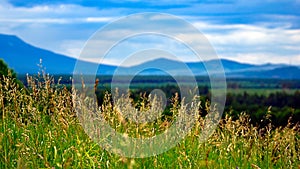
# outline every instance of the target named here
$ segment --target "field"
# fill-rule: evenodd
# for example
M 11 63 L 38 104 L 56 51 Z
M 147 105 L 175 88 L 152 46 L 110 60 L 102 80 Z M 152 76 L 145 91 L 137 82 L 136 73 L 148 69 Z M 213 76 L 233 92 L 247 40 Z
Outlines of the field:
M 256 126 L 251 123 L 250 116 L 244 113 L 239 113 L 235 119 L 226 113 L 215 131 L 206 142 L 200 142 L 200 137 L 203 130 L 205 118 L 201 110 L 209 109 L 209 101 L 202 103 L 204 107 L 194 110 L 196 114 L 196 124 L 185 138 L 170 150 L 161 154 L 145 158 L 129 158 L 120 156 L 107 151 L 91 140 L 84 130 L 74 110 L 73 96 L 68 88 L 63 85 L 59 85 L 50 77 L 45 75 L 41 77 L 27 77 L 28 86 L 24 88 L 19 87 L 11 77 L 3 77 L 0 84 L 0 112 L 1 116 L 0 123 L 0 168 L 300 168 L 300 158 L 300 130 L 300 126 L 289 119 L 285 126 L 275 127 L 272 123 L 271 110 L 266 110 L 261 120 L 262 126 Z M 149 137 L 165 131 L 176 121 L 176 115 L 180 110 L 178 97 L 172 96 L 170 114 L 165 118 L 160 118 L 148 125 L 136 124 L 126 119 L 122 119 L 116 108 L 119 105 L 113 105 L 110 101 L 110 93 L 105 93 L 102 100 L 100 112 L 115 130 L 137 138 Z M 141 98 L 136 100 L 136 105 L 145 105 L 136 107 L 141 110 L 146 110 L 150 108 L 147 99 Z

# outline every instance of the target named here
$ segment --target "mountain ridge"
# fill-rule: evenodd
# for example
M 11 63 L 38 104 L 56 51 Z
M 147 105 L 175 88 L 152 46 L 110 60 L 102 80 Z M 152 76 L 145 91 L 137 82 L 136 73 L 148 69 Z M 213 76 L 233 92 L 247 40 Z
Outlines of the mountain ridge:
M 300 68 L 297 66 L 291 66 L 284 64 L 263 64 L 259 65 L 253 64 L 236 62 L 228 59 L 212 60 L 200 62 L 182 62 L 170 59 L 162 58 L 158 58 L 136 65 L 128 67 L 119 67 L 112 65 L 103 64 L 99 65 L 98 64 L 85 61 L 79 61 L 88 67 L 99 66 L 97 74 L 106 75 L 113 75 L 117 69 L 121 73 L 118 75 L 136 75 L 137 72 L 141 75 L 165 75 L 169 74 L 174 75 L 188 75 L 187 67 L 193 75 L 202 76 L 207 76 L 208 74 L 206 68 L 210 68 L 210 73 L 217 74 L 222 72 L 213 72 L 219 64 L 217 63 L 222 63 L 226 77 L 255 78 L 283 78 L 300 79 Z M 14 35 L 8 35 L 0 34 L 0 57 L 13 69 L 19 74 L 34 74 L 40 71 L 38 66 L 40 59 L 42 59 L 42 63 L 45 68 L 47 73 L 52 74 L 72 74 L 77 60 L 74 58 L 47 50 L 28 44 L 18 37 Z M 287 74 L 291 74 L 288 77 Z

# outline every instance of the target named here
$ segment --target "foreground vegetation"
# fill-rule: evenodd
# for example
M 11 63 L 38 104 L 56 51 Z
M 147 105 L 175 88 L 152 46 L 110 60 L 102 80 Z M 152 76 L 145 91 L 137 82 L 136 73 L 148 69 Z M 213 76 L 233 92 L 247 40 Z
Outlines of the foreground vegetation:
M 202 131 L 204 118 L 199 111 L 195 126 L 185 139 L 170 150 L 162 154 L 147 158 L 125 158 L 106 151 L 88 137 L 84 131 L 74 111 L 71 92 L 61 85 L 53 83 L 53 79 L 45 75 L 34 77 L 28 77 L 28 88 L 19 88 L 12 76 L 2 77 L 0 85 L 0 168 L 155 168 L 253 168 L 300 168 L 300 158 L 300 133 L 298 124 L 292 124 L 291 119 L 285 127 L 274 128 L 269 117 L 270 112 L 266 111 L 262 123 L 268 124 L 263 127 L 253 126 L 249 116 L 245 114 L 240 114 L 237 119 L 233 119 L 228 115 L 220 121 L 219 126 L 209 139 L 204 144 L 198 141 Z M 111 125 L 118 129 L 122 126 L 131 126 L 132 122 L 126 120 L 113 120 L 120 116 L 110 101 L 110 96 L 107 92 L 101 110 L 106 119 L 112 121 Z M 171 117 L 157 120 L 153 125 L 161 132 L 167 129 L 175 119 Z M 139 109 L 146 109 L 150 108 L 145 99 L 139 99 L 137 104 Z M 175 115 L 178 110 L 178 99 L 175 95 L 172 100 L 172 111 Z M 141 134 L 142 126 L 138 126 L 135 134 Z
M 300 106 L 299 102 L 300 98 L 300 79 L 267 79 L 227 78 L 227 90 L 225 112 L 229 113 L 232 118 L 237 119 L 239 114 L 243 112 L 250 116 L 252 124 L 256 126 L 261 124 L 261 120 L 265 115 L 269 108 L 270 110 L 270 116 L 272 123 L 275 127 L 286 126 L 289 118 L 292 116 L 292 123 L 300 123 Z M 144 76 L 136 75 L 130 83 L 131 96 L 137 101 L 140 97 L 140 93 L 149 93 L 155 89 L 159 89 L 163 91 L 167 98 L 171 98 L 174 94 L 180 90 L 175 79 L 170 76 Z M 208 77 L 203 77 L 197 76 L 196 78 L 200 95 L 201 95 L 202 107 L 205 107 L 206 100 L 210 100 L 210 81 Z M 96 92 L 98 103 L 102 104 L 105 93 L 111 90 L 112 76 L 96 76 L 101 82 L 98 86 Z M 69 89 L 71 89 L 72 81 L 71 75 L 54 75 L 54 79 L 61 79 L 60 83 L 65 85 Z M 119 87 L 122 87 L 130 77 L 124 76 L 117 76 L 114 83 Z M 187 86 L 191 85 L 191 77 L 176 77 L 181 80 L 183 84 Z M 27 77 L 24 75 L 18 75 L 18 78 L 25 84 L 27 84 Z M 169 115 L 170 105 L 169 99 L 167 107 L 164 113 Z M 203 114 L 207 113 L 205 109 L 200 109 Z

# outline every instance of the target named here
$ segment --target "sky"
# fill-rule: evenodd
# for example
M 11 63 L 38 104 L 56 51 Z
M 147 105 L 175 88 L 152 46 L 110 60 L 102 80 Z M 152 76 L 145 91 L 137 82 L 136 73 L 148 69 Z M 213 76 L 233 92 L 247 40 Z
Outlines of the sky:
M 218 57 L 248 63 L 258 64 L 273 63 L 282 63 L 296 65 L 300 65 L 300 0 L 204 0 L 200 1 L 192 0 L 162 0 L 158 1 L 150 0 L 146 1 L 134 0 L 110 0 L 106 1 L 84 0 L 6 0 L 0 0 L 0 33 L 16 35 L 25 41 L 35 46 L 53 51 L 58 53 L 77 58 L 81 56 L 81 52 L 90 38 L 98 31 L 121 18 L 137 13 L 152 12 L 171 14 L 188 22 L 202 33 L 215 50 Z M 179 60 L 186 61 L 198 61 L 196 57 L 176 40 L 158 35 L 134 36 L 118 44 L 102 61 L 104 63 L 118 65 L 128 56 L 136 56 L 137 52 L 142 55 L 132 59 L 127 64 L 138 64 L 152 57 L 142 57 L 148 49 L 153 49 L 156 58 L 164 50 L 170 54 L 177 55 Z M 177 29 L 186 29 L 177 24 L 157 15 L 162 24 L 155 26 L 156 31 L 164 30 L 166 24 L 172 28 L 171 32 Z M 83 59 L 91 61 L 98 61 L 99 57 L 90 55 Z M 142 19 L 138 27 L 148 26 Z M 116 31 L 109 36 L 117 36 L 120 31 Z M 192 39 L 193 35 L 187 31 L 186 35 Z M 202 57 L 204 61 L 210 57 Z M 108 41 L 112 39 L 103 39 Z

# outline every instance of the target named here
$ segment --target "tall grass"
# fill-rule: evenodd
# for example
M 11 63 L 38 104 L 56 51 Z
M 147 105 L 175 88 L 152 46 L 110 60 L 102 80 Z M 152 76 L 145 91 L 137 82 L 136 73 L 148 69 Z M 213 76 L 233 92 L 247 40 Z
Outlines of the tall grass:
M 36 77 L 27 77 L 28 88 L 20 88 L 14 81 L 12 77 L 3 77 L 0 86 L 0 168 L 300 168 L 300 142 L 299 125 L 288 123 L 287 127 L 274 128 L 267 115 L 261 122 L 269 124 L 262 128 L 251 125 L 249 116 L 242 113 L 235 121 L 228 115 L 220 121 L 219 126 L 210 138 L 204 144 L 198 141 L 203 128 L 204 117 L 198 116 L 195 126 L 185 139 L 168 151 L 162 154 L 147 158 L 125 158 L 109 152 L 100 147 L 97 143 L 93 142 L 84 131 L 75 113 L 72 99 L 72 93 L 64 87 L 58 84 L 48 75 L 43 75 Z M 129 129 L 133 123 L 122 118 L 114 105 L 110 101 L 110 94 L 107 93 L 101 106 L 101 112 L 113 128 L 120 132 L 134 131 Z M 137 127 L 136 133 L 127 133 L 133 137 L 148 137 L 165 130 L 172 124 L 172 116 L 168 119 L 158 120 L 151 124 Z M 141 98 L 138 104 L 140 109 L 147 109 L 151 107 L 145 99 Z M 178 97 L 174 96 L 172 100 L 174 114 L 179 111 Z M 155 133 L 151 133 L 155 127 Z

